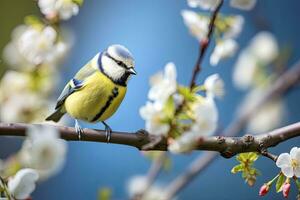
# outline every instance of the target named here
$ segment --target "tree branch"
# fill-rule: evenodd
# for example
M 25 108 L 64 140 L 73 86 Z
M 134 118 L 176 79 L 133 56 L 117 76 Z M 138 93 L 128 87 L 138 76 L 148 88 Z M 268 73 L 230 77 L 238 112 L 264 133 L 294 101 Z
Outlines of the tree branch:
M 148 171 L 146 178 L 146 185 L 144 191 L 142 191 L 142 193 L 137 195 L 134 199 L 135 200 L 140 200 L 144 199 L 145 196 L 155 181 L 156 179 L 159 175 L 162 170 L 164 162 L 167 156 L 167 154 L 166 152 L 162 152 L 156 159 L 152 161 L 151 166 Z
M 254 115 L 256 111 L 262 107 L 265 103 L 271 99 L 281 96 L 288 92 L 291 88 L 299 82 L 300 78 L 300 60 L 298 60 L 288 71 L 281 75 L 262 97 L 255 102 L 250 109 L 245 109 L 245 111 L 240 113 L 231 123 L 228 127 L 223 133 L 223 135 L 228 136 L 234 136 L 240 133 L 247 123 L 250 118 Z M 203 170 L 216 159 L 218 154 L 214 152 L 208 152 L 203 155 L 201 155 L 193 161 L 193 163 L 166 188 L 166 194 L 169 199 L 175 196 L 178 192 L 184 188 Z M 241 111 L 245 108 L 243 106 L 239 106 Z M 222 155 L 227 155 L 224 151 Z
M 196 178 L 199 171 L 206 169 L 206 168 L 216 156 L 217 158 L 218 153 L 216 152 L 207 152 L 199 157 L 199 158 L 194 160 L 187 168 L 187 169 L 182 172 L 176 179 L 169 184 L 165 190 L 164 196 L 166 200 L 167 200 L 171 199 L 189 183 Z M 201 162 L 198 161 L 202 160 L 201 161 Z
M 211 40 L 211 38 L 213 34 L 215 21 L 220 10 L 223 4 L 223 0 L 220 0 L 219 3 L 215 9 L 212 13 L 210 19 L 209 27 L 208 30 L 207 37 L 201 41 L 200 42 L 199 51 L 199 55 L 196 62 L 193 72 L 192 77 L 190 83 L 190 88 L 193 88 L 196 84 L 196 80 L 197 76 L 201 70 L 201 64 L 208 46 Z
M 282 142 L 295 137 L 300 136 L 300 122 L 263 134 L 255 136 L 251 135 L 246 135 L 241 137 L 217 136 L 205 137 L 201 138 L 196 150 L 203 150 L 220 152 L 223 157 L 229 158 L 239 153 L 246 152 L 260 152 L 265 149 L 275 146 Z M 143 130 L 141 130 L 134 133 L 124 132 L 112 132 L 110 143 L 121 144 L 131 146 L 143 150 L 144 145 L 156 139 L 156 136 L 153 136 Z M 62 126 L 53 126 L 44 124 L 44 126 L 48 126 L 55 127 L 60 133 L 61 138 L 69 141 L 84 141 L 101 142 L 106 143 L 105 130 L 84 129 L 84 132 L 81 136 L 81 140 L 79 140 L 78 136 L 74 128 Z M 5 136 L 26 136 L 26 131 L 31 125 L 15 123 L 0 123 L 0 135 Z M 154 150 L 167 151 L 167 143 L 165 138 L 160 143 L 146 150 Z M 38 124 L 35 126 L 42 125 L 43 124 Z

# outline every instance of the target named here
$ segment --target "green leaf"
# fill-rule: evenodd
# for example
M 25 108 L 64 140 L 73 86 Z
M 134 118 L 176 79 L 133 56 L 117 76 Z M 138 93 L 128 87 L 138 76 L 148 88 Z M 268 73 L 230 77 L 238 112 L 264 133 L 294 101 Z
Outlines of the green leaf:
M 242 162 L 240 163 L 246 162 L 247 158 L 247 153 L 241 153 L 236 157 L 237 161 Z
M 73 2 L 80 6 L 83 4 L 83 0 L 73 0 Z
M 261 172 L 257 169 L 255 169 L 255 175 L 257 176 L 261 176 Z
M 236 173 L 244 170 L 244 166 L 240 164 L 235 166 L 231 169 L 231 173 L 235 174 Z
M 282 187 L 285 181 L 285 176 L 281 173 L 278 178 L 276 184 L 276 192 L 278 193 L 282 191 Z
M 295 182 L 300 193 L 300 182 L 297 178 L 295 181 Z
M 190 88 L 182 86 L 178 86 L 178 90 L 179 94 L 180 94 L 185 97 L 183 98 L 188 101 L 193 101 L 195 99 L 194 95 L 195 94 L 191 92 L 190 89 Z
M 166 102 L 164 106 L 163 111 L 167 117 L 167 118 L 172 119 L 174 117 L 175 111 L 175 105 L 174 100 L 171 95 Z
M 105 187 L 101 188 L 98 192 L 98 198 L 96 199 L 101 200 L 110 200 L 112 195 L 112 191 L 111 189 L 107 187 Z
M 195 87 L 192 89 L 193 94 L 194 93 L 196 93 L 200 91 L 205 91 L 206 89 L 204 85 L 199 85 Z
M 259 174 L 260 176 L 260 171 L 254 167 L 253 168 L 254 163 L 258 158 L 259 155 L 257 153 L 253 152 L 248 152 L 250 153 L 242 153 L 236 156 L 236 159 L 240 164 L 232 168 L 231 172 L 233 173 L 242 172 L 242 177 L 249 186 L 253 186 L 256 180 L 256 178 Z
M 39 26 L 43 24 L 39 18 L 37 16 L 33 15 L 29 15 L 24 18 L 24 22 L 26 25 L 33 26 L 39 25 Z
M 249 174 L 244 171 L 242 171 L 242 178 L 245 179 L 246 179 L 248 175 Z
M 257 160 L 259 156 L 258 154 L 254 152 L 250 152 L 249 154 L 248 152 L 248 160 L 251 162 L 253 162 Z
M 179 113 L 177 116 L 178 119 L 181 120 L 189 120 L 192 118 L 186 113 Z

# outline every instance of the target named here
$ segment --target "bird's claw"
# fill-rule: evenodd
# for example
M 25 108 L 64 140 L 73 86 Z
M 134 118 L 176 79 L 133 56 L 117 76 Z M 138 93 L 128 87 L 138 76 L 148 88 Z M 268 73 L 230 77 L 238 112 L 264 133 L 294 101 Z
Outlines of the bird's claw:
M 78 139 L 81 140 L 81 136 L 84 132 L 82 128 L 80 126 L 77 120 L 75 120 L 75 130 L 78 135 Z
M 112 132 L 112 130 L 109 126 L 109 124 L 108 126 L 105 122 L 101 122 L 103 123 L 105 127 L 105 131 L 107 143 L 111 142 L 110 141 L 111 136 Z

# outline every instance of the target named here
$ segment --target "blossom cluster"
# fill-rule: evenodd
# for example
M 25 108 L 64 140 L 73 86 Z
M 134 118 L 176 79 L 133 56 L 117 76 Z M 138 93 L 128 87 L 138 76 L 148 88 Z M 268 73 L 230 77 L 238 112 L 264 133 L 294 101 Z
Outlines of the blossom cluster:
M 210 57 L 210 65 L 215 66 L 223 59 L 228 58 L 234 55 L 238 49 L 238 45 L 235 40 L 241 32 L 244 22 L 244 18 L 240 15 L 218 15 L 215 21 L 214 25 L 215 35 L 214 40 L 215 38 L 216 45 Z M 182 10 L 182 16 L 185 24 L 188 28 L 193 36 L 194 36 L 201 42 L 207 41 L 207 36 L 208 36 L 210 20 L 209 16 L 205 13 L 197 13 L 193 11 L 189 10 Z M 204 10 L 214 10 L 220 2 L 219 0 L 188 0 L 188 5 L 193 8 L 198 7 Z M 256 1 L 254 0 L 231 0 L 229 4 L 233 7 L 241 9 L 248 10 L 252 9 L 255 5 Z
M 11 40 L 6 46 L 3 51 L 3 59 L 7 65 L 6 70 L 0 81 L 0 120 L 6 122 L 38 122 L 43 121 L 48 112 L 48 109 L 51 105 L 50 98 L 52 95 L 59 77 L 58 74 L 59 65 L 66 55 L 72 43 L 72 34 L 59 24 L 59 20 L 66 20 L 78 13 L 79 7 L 82 3 L 82 0 L 38 0 L 37 3 L 44 17 L 29 16 L 25 17 L 24 24 L 16 27 L 12 33 Z M 0 184 L 0 198 L 9 199 L 29 199 L 36 186 L 37 180 L 44 180 L 54 175 L 60 171 L 64 163 L 67 149 L 67 145 L 65 141 L 60 139 L 58 131 L 53 128 L 42 126 L 34 126 L 27 130 L 27 136 L 20 151 L 4 160 L 0 160 L 0 175 L 1 179 Z
M 281 170 L 281 172 L 274 178 L 270 181 L 266 183 L 260 188 L 259 195 L 262 196 L 266 195 L 269 191 L 274 182 L 276 182 L 276 191 L 277 193 L 282 192 L 283 197 L 287 198 L 290 192 L 291 186 L 291 178 L 295 183 L 299 194 L 300 192 L 300 180 L 299 182 L 300 174 L 300 148 L 296 147 L 293 147 L 290 152 L 291 153 L 283 153 L 279 155 L 277 159 L 276 164 Z
M 152 77 L 150 80 L 151 87 L 148 94 L 149 101 L 140 109 L 140 115 L 146 122 L 146 130 L 151 134 L 161 136 L 167 138 L 169 142 L 169 150 L 174 153 L 189 152 L 197 145 L 197 141 L 203 136 L 212 135 L 215 131 L 217 127 L 218 113 L 214 100 L 215 97 L 222 97 L 224 94 L 224 84 L 218 74 L 211 75 L 205 80 L 204 84 L 192 89 L 186 87 L 178 84 L 176 80 L 177 73 L 175 65 L 172 63 L 168 63 L 165 67 L 164 73 L 160 72 Z M 200 90 L 206 92 L 206 97 L 199 94 Z
M 264 31 L 257 33 L 246 48 L 242 50 L 235 64 L 233 74 L 233 83 L 239 89 L 248 91 L 248 94 L 245 99 L 243 109 L 252 109 L 252 105 L 259 99 L 272 84 L 275 79 L 278 75 L 277 70 L 274 66 L 279 56 L 279 46 L 277 40 L 270 32 Z M 261 133 L 277 127 L 282 121 L 284 114 L 285 107 L 282 98 L 278 98 L 270 101 L 265 104 L 248 123 L 248 131 L 254 133 Z M 272 115 L 272 118 L 268 117 Z
M 32 126 L 27 132 L 27 137 L 21 149 L 16 155 L 12 156 L 5 160 L 1 160 L 0 171 L 1 180 L 0 189 L 1 191 L 6 190 L 6 197 L 11 196 L 16 199 L 25 199 L 29 198 L 31 193 L 34 191 L 37 180 L 44 180 L 56 174 L 62 167 L 64 163 L 67 149 L 66 141 L 59 138 L 59 135 L 57 129 L 42 126 Z
M 300 174 L 300 148 L 294 146 L 290 151 L 290 153 L 283 153 L 278 156 L 276 160 L 276 166 L 281 169 L 279 173 L 271 180 L 267 182 L 262 185 L 259 191 L 259 196 L 264 196 L 270 191 L 271 187 L 275 184 L 276 191 L 277 193 L 282 192 L 283 197 L 287 198 L 290 192 L 291 186 L 291 180 L 295 180 L 294 181 L 299 194 L 300 192 L 300 180 L 299 182 Z M 260 156 L 255 152 L 250 152 L 248 153 L 243 153 L 239 154 L 236 158 L 239 164 L 233 167 L 231 171 L 233 173 L 241 172 L 244 180 L 251 186 L 253 186 L 256 180 L 256 177 L 261 173 L 254 167 L 254 163 Z
M 0 120 L 6 122 L 38 122 L 44 119 L 51 103 L 49 100 L 58 81 L 59 76 L 58 71 L 59 65 L 66 55 L 72 44 L 72 34 L 59 24 L 59 20 L 65 20 L 78 13 L 78 6 L 83 2 L 79 0 L 39 0 L 38 4 L 45 18 L 41 18 L 34 16 L 29 16 L 25 17 L 24 24 L 18 26 L 13 30 L 10 42 L 5 47 L 3 51 L 3 59 L 7 65 L 6 71 L 3 76 L 0 82 L 0 103 L 2 107 L 0 111 Z

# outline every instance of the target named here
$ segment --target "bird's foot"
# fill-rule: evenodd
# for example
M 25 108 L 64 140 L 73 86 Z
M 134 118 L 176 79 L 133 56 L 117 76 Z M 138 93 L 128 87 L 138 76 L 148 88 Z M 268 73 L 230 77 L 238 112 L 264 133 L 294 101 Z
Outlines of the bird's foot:
M 111 142 L 110 141 L 111 136 L 112 132 L 112 129 L 108 126 L 110 125 L 106 124 L 103 120 L 102 124 L 103 123 L 105 127 L 105 131 L 107 143 Z
M 77 120 L 75 120 L 75 130 L 78 135 L 78 139 L 81 140 L 81 136 L 84 132 L 80 125 L 79 124 Z

